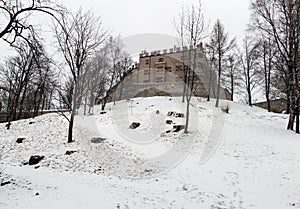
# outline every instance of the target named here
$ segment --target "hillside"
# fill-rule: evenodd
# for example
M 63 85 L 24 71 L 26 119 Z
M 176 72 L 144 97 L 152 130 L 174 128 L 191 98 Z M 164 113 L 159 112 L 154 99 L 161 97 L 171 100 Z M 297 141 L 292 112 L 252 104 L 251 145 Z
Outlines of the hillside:
M 229 104 L 230 108 L 229 115 L 214 107 L 214 102 L 207 102 L 203 99 L 192 99 L 189 134 L 183 134 L 183 131 L 173 132 L 173 125 L 183 125 L 186 119 L 167 115 L 169 111 L 185 113 L 185 106 L 181 102 L 181 98 L 154 97 L 152 98 L 141 98 L 109 104 L 104 113 L 100 111 L 100 107 L 96 107 L 92 116 L 77 116 L 74 133 L 76 142 L 67 145 L 67 120 L 57 114 L 49 114 L 30 119 L 13 122 L 10 130 L 5 130 L 5 124 L 0 124 L 0 152 L 2 153 L 0 163 L 0 208 L 8 209 L 19 208 L 58 208 L 62 209 L 99 208 L 107 209 L 112 208 L 128 209 L 137 208 L 266 208 L 300 208 L 300 137 L 293 132 L 285 130 L 288 115 L 269 113 L 263 109 L 233 102 L 222 101 L 224 105 Z M 29 166 L 27 163 L 31 155 L 41 155 L 45 157 L 38 164 Z M 137 122 L 141 125 L 135 129 L 128 128 L 132 122 Z M 22 143 L 16 143 L 17 138 L 25 138 Z M 166 124 L 165 120 L 171 120 L 173 124 Z M 75 151 L 72 153 L 66 156 L 66 151 Z

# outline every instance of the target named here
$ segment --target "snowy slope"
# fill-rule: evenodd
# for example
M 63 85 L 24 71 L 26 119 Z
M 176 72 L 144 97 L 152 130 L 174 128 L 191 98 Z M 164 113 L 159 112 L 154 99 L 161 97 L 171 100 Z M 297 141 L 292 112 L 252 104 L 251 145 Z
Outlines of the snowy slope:
M 63 117 L 56 114 L 44 115 L 36 118 L 14 122 L 10 131 L 4 128 L 5 124 L 0 124 L 0 148 L 2 155 L 0 162 L 0 183 L 11 182 L 0 187 L 0 208 L 60 208 L 68 209 L 85 208 L 139 208 L 277 208 L 300 208 L 300 138 L 295 133 L 285 130 L 287 115 L 269 113 L 262 109 L 255 107 L 251 108 L 243 104 L 230 103 L 230 113 L 226 114 L 215 108 L 213 102 L 207 102 L 203 99 L 192 99 L 189 134 L 183 134 L 183 131 L 166 133 L 174 125 L 183 125 L 186 119 L 167 116 L 167 111 L 185 112 L 185 106 L 181 102 L 181 98 L 155 97 L 153 98 L 137 98 L 133 100 L 117 102 L 116 105 L 108 104 L 106 114 L 100 114 L 99 106 L 95 108 L 95 114 L 90 116 L 77 116 L 74 133 L 76 142 L 67 145 L 67 122 Z M 30 166 L 26 164 L 30 156 L 36 154 L 46 156 L 38 165 Z M 140 122 L 141 126 L 134 130 L 128 128 L 132 122 Z M 106 138 L 102 143 L 92 143 L 91 139 L 97 137 Z M 16 144 L 16 138 L 25 137 L 24 143 Z M 70 155 L 64 155 L 67 150 L 78 151 Z M 171 120 L 176 124 L 168 125 L 164 120 Z M 223 104 L 229 103 L 222 100 Z

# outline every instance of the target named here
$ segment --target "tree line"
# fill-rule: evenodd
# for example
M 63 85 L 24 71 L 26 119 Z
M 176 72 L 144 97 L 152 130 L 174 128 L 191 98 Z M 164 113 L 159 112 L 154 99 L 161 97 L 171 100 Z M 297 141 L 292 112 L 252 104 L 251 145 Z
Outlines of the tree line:
M 230 39 L 221 20 L 217 20 L 210 32 L 204 19 L 203 12 L 201 8 L 201 0 L 197 6 L 183 7 L 177 19 L 175 19 L 175 26 L 179 43 L 183 46 L 186 44 L 191 47 L 194 54 L 197 54 L 195 45 L 201 42 L 205 42 L 203 49 L 209 64 L 210 76 L 204 78 L 210 83 L 206 87 L 208 92 L 207 99 L 209 101 L 212 94 L 216 99 L 215 107 L 219 107 L 220 92 L 221 86 L 225 88 L 230 92 L 232 101 L 237 97 L 252 106 L 254 101 L 253 97 L 256 92 L 262 92 L 266 100 L 268 111 L 271 111 L 271 99 L 283 98 L 287 100 L 286 113 L 290 115 L 287 127 L 288 130 L 295 130 L 299 134 L 299 64 L 300 12 L 300 2 L 297 0 L 253 0 L 249 2 L 252 13 L 241 47 L 237 45 L 235 38 Z M 186 75 L 190 74 L 190 69 L 197 69 L 196 63 L 198 59 L 183 51 L 184 63 L 189 67 L 185 68 L 185 83 L 191 83 L 190 88 L 184 89 L 183 94 L 187 96 L 187 116 L 189 111 L 189 97 L 195 88 L 196 83 Z M 212 79 L 212 75 L 216 75 L 216 81 Z M 186 128 L 188 125 L 188 118 L 186 122 Z
M 7 113 L 7 130 L 11 125 L 11 121 L 21 119 L 25 113 L 32 117 L 37 116 L 41 111 L 55 109 L 69 121 L 68 142 L 73 142 L 73 130 L 74 118 L 80 106 L 84 106 L 84 114 L 92 114 L 95 103 L 101 98 L 102 108 L 104 110 L 107 100 L 108 90 L 123 78 L 126 72 L 132 64 L 131 58 L 125 50 L 120 36 L 114 36 L 103 26 L 100 18 L 95 16 L 91 11 L 84 11 L 80 8 L 77 12 L 71 12 L 61 5 L 48 0 L 32 0 L 27 2 L 10 0 L 12 1 L 0 1 L 0 12 L 6 15 L 6 23 L 0 32 L 0 38 L 10 44 L 17 54 L 9 57 L 1 64 L 0 79 L 0 111 Z M 64 63 L 60 66 L 47 53 L 39 32 L 31 23 L 30 15 L 40 12 L 51 18 L 52 22 L 52 27 L 56 41 L 57 51 L 62 55 Z M 69 110 L 70 114 L 66 114 L 65 110 Z

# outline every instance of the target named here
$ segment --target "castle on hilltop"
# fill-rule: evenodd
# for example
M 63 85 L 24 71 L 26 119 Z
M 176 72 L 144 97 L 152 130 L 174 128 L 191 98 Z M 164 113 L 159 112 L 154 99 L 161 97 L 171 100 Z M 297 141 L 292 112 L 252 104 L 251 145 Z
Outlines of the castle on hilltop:
M 117 100 L 115 101 L 137 97 L 158 96 L 166 95 L 175 96 L 182 96 L 185 83 L 184 81 L 185 73 L 185 69 L 191 65 L 196 75 L 195 84 L 195 88 L 192 93 L 196 96 L 207 97 L 209 90 L 210 92 L 210 97 L 214 98 L 216 90 L 216 76 L 215 72 L 211 71 L 209 65 L 208 61 L 204 54 L 202 44 L 200 44 L 195 48 L 182 47 L 184 48 L 177 47 L 167 50 L 160 50 L 149 52 L 144 51 L 139 54 L 139 62 L 134 64 L 129 70 L 121 81 L 116 84 L 110 91 L 108 101 Z M 220 95 L 220 99 L 230 99 L 230 95 L 228 91 L 223 89 L 225 93 Z M 195 55 L 196 58 L 194 63 L 188 62 L 187 58 Z

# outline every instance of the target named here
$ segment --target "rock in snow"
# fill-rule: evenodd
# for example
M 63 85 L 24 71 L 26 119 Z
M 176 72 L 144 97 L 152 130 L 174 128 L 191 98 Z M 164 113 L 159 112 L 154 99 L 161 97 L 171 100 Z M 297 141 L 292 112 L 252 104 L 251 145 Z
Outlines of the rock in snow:
M 32 155 L 34 156 L 31 156 L 28 163 L 30 164 L 28 165 L 33 165 L 38 164 L 43 158 L 44 160 L 44 156 L 36 155 Z

